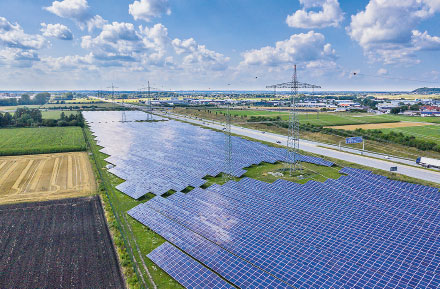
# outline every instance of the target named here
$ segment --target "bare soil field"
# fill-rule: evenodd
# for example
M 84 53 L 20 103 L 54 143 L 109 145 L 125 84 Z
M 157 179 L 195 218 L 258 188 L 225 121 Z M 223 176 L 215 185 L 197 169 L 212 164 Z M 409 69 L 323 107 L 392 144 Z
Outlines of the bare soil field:
M 325 128 L 329 128 L 337 129 L 350 130 L 354 130 L 358 129 L 358 128 L 367 130 L 369 129 L 373 129 L 394 128 L 407 127 L 424 126 L 429 125 L 429 123 L 411 122 L 396 122 L 392 123 L 381 123 L 367 124 L 353 125 L 333 126 L 329 126 Z
M 90 195 L 96 192 L 96 185 L 91 165 L 86 152 L 73 152 L 71 153 L 64 153 L 16 156 L 0 157 L 0 204 L 19 202 L 41 201 L 57 199 Z
M 125 283 L 121 274 L 115 251 L 110 236 L 99 197 L 95 196 L 42 202 L 0 205 L 0 288 L 125 288 Z

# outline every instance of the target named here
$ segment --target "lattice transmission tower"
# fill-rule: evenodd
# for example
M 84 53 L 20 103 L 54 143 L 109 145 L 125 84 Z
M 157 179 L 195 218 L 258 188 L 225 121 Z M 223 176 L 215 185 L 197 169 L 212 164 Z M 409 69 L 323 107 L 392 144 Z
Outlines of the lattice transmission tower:
M 288 129 L 287 150 L 287 162 L 289 166 L 289 172 L 290 176 L 299 169 L 300 163 L 298 156 L 299 150 L 299 145 L 300 133 L 299 120 L 297 110 L 297 97 L 299 88 L 321 88 L 320 86 L 306 83 L 299 82 L 297 76 L 297 67 L 298 66 L 294 65 L 294 72 L 292 76 L 292 81 L 273 85 L 266 86 L 266 88 L 273 88 L 276 95 L 276 89 L 291 88 L 290 103 L 289 125 Z
M 127 121 L 126 116 L 126 115 L 125 111 L 122 111 L 122 118 L 121 122 L 123 122 L 123 123 Z
M 150 82 L 148 80 L 147 85 L 148 86 L 140 89 L 143 97 L 145 89 L 147 90 L 147 100 L 146 104 L 147 120 L 149 121 L 153 120 L 153 110 L 152 101 L 153 99 L 151 95 L 151 89 L 157 90 L 157 89 L 150 86 Z

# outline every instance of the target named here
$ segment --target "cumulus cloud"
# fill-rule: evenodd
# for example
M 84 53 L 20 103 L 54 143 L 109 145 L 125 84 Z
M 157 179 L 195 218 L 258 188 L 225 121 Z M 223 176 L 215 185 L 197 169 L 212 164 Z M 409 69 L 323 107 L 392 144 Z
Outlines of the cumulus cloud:
M 183 61 L 183 65 L 191 67 L 197 69 L 224 70 L 225 70 L 230 59 L 229 57 L 225 57 L 223 54 L 207 49 L 205 45 L 200 45 L 192 38 L 184 40 L 178 39 L 177 38 L 171 41 L 176 53 L 180 55 L 184 55 Z
M 413 30 L 412 33 L 412 37 L 411 39 L 412 43 L 416 49 L 421 50 L 439 50 L 440 48 L 440 37 L 436 36 L 433 36 L 429 35 L 427 31 L 423 32 L 423 33 L 417 30 Z
M 22 68 L 27 67 L 31 67 L 35 62 L 40 61 L 38 54 L 35 50 L 23 50 L 15 48 L 6 48 L 0 50 L 0 62 L 11 67 L 18 67 Z
M 38 50 L 46 46 L 46 41 L 44 37 L 40 35 L 34 35 L 25 33 L 21 26 L 17 23 L 13 24 L 3 17 L 0 17 L 0 62 L 5 65 L 20 67 L 29 67 L 33 65 L 33 63 L 40 60 L 37 51 Z
M 84 22 L 91 18 L 91 16 L 89 13 L 89 8 L 87 0 L 66 0 L 62 1 L 54 1 L 51 6 L 43 8 L 46 10 L 60 17 L 75 20 L 79 22 Z
M 92 51 L 95 57 L 96 58 L 101 60 L 116 61 L 135 61 L 137 52 L 141 52 L 142 48 L 142 43 L 138 34 L 133 24 L 121 22 L 114 22 L 111 24 L 106 24 L 99 35 L 94 38 L 89 35 L 82 37 L 81 47 Z
M 63 40 L 71 40 L 73 39 L 73 35 L 69 28 L 64 25 L 60 24 L 51 24 L 41 23 L 42 27 L 40 31 L 44 33 L 42 34 L 47 37 L 52 37 L 57 38 Z
M 325 42 L 325 37 L 321 33 L 317 33 L 313 31 L 309 31 L 308 33 L 295 34 L 286 40 L 276 42 L 275 46 L 267 46 L 260 49 L 251 50 L 244 52 L 243 57 L 244 59 L 240 65 L 262 65 L 272 67 L 283 65 L 289 65 L 302 62 L 310 62 L 320 60 L 325 60 L 332 61 L 335 57 L 335 51 L 330 44 Z
M 364 11 L 362 11 L 352 16 L 350 26 L 346 28 L 348 33 L 353 40 L 357 41 L 367 55 L 372 59 L 378 61 L 383 61 L 387 64 L 402 62 L 418 62 L 415 52 L 422 49 L 438 49 L 436 43 L 436 37 L 429 36 L 427 32 L 421 33 L 415 29 L 420 22 L 434 15 L 435 13 L 440 11 L 440 5 L 437 0 L 407 0 L 403 1 L 395 0 L 370 0 Z
M 340 8 L 338 0 L 300 0 L 300 2 L 303 6 L 304 9 L 298 10 L 291 15 L 287 16 L 286 22 L 290 27 L 311 29 L 309 28 L 322 28 L 331 26 L 338 27 L 344 18 L 342 10 Z M 322 9 L 320 11 L 308 10 L 312 8 L 314 9 L 318 7 Z
M 108 23 L 108 21 L 104 19 L 99 15 L 95 15 L 95 16 L 87 20 L 85 25 L 86 25 L 89 32 L 94 30 L 95 29 L 101 29 L 105 26 L 104 25 Z
M 59 57 L 50 57 L 52 56 L 42 58 L 41 61 L 44 65 L 52 70 L 74 70 L 83 69 L 86 67 L 90 67 L 93 63 L 93 54 L 90 53 L 84 56 L 75 55 L 71 55 Z
M 19 24 L 13 24 L 9 22 L 6 18 L 0 16 L 0 45 L 2 45 L 11 48 L 16 48 L 26 50 L 37 49 L 41 49 L 46 43 L 45 39 L 40 35 L 34 35 L 26 34 L 22 28 Z
M 135 1 L 129 5 L 129 14 L 132 15 L 135 20 L 143 20 L 149 22 L 154 18 L 159 17 L 164 14 L 171 15 L 171 10 L 169 6 L 168 0 L 141 0 L 139 1 Z
M 87 27 L 88 31 L 91 31 L 95 28 L 101 28 L 108 22 L 98 15 L 93 16 L 90 11 L 90 9 L 87 0 L 65 0 L 61 1 L 54 1 L 50 7 L 44 7 L 44 9 L 60 17 L 70 19 L 74 21 L 78 24 L 81 29 L 85 29 Z

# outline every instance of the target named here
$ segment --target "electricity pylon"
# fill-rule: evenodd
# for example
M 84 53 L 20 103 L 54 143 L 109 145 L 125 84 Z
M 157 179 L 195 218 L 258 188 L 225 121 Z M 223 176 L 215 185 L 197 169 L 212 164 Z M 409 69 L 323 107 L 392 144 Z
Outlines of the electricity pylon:
M 287 148 L 287 161 L 289 165 L 289 171 L 291 177 L 295 171 L 299 169 L 300 162 L 298 157 L 299 149 L 300 129 L 299 124 L 299 120 L 297 110 L 297 97 L 299 88 L 322 88 L 316 85 L 305 83 L 299 82 L 297 78 L 297 67 L 295 63 L 294 68 L 294 72 L 292 76 L 292 81 L 273 85 L 266 86 L 266 88 L 271 88 L 275 90 L 275 92 L 277 88 L 291 88 L 290 104 L 289 125 L 288 131 Z

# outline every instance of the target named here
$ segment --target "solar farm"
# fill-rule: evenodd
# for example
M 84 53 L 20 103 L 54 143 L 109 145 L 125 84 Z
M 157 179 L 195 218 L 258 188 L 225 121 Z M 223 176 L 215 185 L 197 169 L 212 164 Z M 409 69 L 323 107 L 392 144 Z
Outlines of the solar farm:
M 132 204 L 125 212 L 140 226 L 162 237 L 166 241 L 143 252 L 149 260 L 170 277 L 186 288 L 438 288 L 440 284 L 440 231 L 438 226 L 440 213 L 440 192 L 438 188 L 394 180 L 370 171 L 347 166 L 341 167 L 331 161 L 316 156 L 298 155 L 299 160 L 334 171 L 338 174 L 337 178 L 312 179 L 306 182 L 278 179 L 271 183 L 244 176 L 249 168 L 266 164 L 287 163 L 287 150 L 232 136 L 232 180 L 225 183 L 206 186 L 206 176 L 219 176 L 225 173 L 225 135 L 220 132 L 157 116 L 150 120 L 142 112 L 126 112 L 126 121 L 121 121 L 121 112 L 88 112 L 84 114 L 97 143 L 106 157 L 108 172 L 124 180 L 114 185 Z M 140 235 L 147 234 L 138 229 Z
M 173 245 L 166 243 L 151 253 L 149 257 L 182 284 L 191 284 L 190 288 L 204 288 L 204 279 L 191 279 L 193 283 L 188 283 L 187 267 L 196 260 L 201 264 L 191 265 L 202 277 L 214 272 L 235 286 L 242 288 L 436 288 L 440 287 L 439 189 L 395 181 L 359 169 L 345 168 L 340 171 L 348 175 L 335 180 L 329 180 L 323 183 L 311 181 L 304 185 L 283 181 L 270 184 L 246 178 L 236 182 L 231 181 L 222 186 L 214 185 L 205 190 L 197 188 L 186 194 L 176 193 L 166 199 L 158 196 L 130 210 L 130 215 L 162 236 Z M 218 282 L 211 278 L 215 283 L 212 288 L 229 288 L 225 282 Z
M 162 195 L 171 190 L 179 192 L 188 187 L 200 187 L 207 181 L 202 178 L 206 176 L 216 176 L 222 173 L 226 173 L 224 145 L 225 139 L 224 134 L 211 130 L 172 120 L 165 121 L 157 116 L 155 122 L 139 122 L 145 118 L 146 113 L 134 112 L 127 113 L 127 118 L 134 121 L 119 122 L 120 113 L 108 112 L 88 112 L 84 114 L 97 140 L 97 144 L 104 147 L 101 151 L 110 156 L 105 160 L 114 165 L 109 171 L 125 181 L 116 188 L 133 198 L 138 199 L 148 193 Z M 233 176 L 240 177 L 246 172 L 244 168 L 264 162 L 273 163 L 280 161 L 287 161 L 287 149 L 272 147 L 238 137 L 232 137 L 232 168 L 229 173 Z M 326 166 L 333 166 L 332 162 L 316 157 L 299 155 L 298 160 Z

